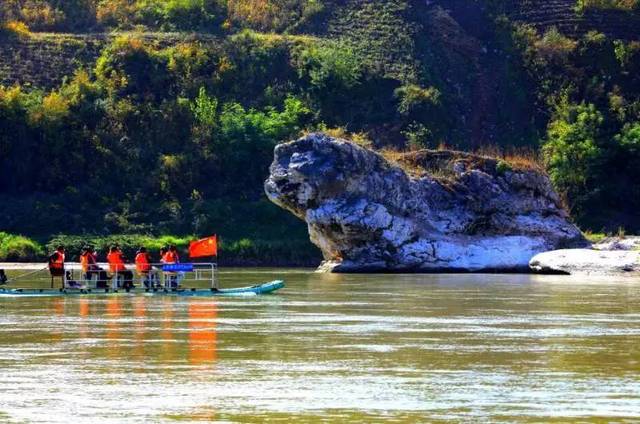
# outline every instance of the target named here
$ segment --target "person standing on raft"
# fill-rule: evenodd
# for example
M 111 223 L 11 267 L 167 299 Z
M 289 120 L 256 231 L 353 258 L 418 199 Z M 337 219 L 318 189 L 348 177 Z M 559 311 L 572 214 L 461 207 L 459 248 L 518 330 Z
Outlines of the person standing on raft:
M 60 277 L 62 282 L 62 288 L 64 288 L 65 270 L 65 249 L 63 245 L 59 245 L 53 253 L 49 256 L 48 261 L 48 267 L 50 272 L 51 278 L 51 288 L 55 287 L 54 286 L 54 277 Z
M 122 287 L 126 290 L 134 288 L 133 281 L 133 273 L 129 270 L 126 267 L 123 255 L 119 247 L 115 246 L 111 246 L 107 259 L 110 268 L 110 272 L 114 275 L 116 279 L 121 275 L 123 279 L 123 285 Z

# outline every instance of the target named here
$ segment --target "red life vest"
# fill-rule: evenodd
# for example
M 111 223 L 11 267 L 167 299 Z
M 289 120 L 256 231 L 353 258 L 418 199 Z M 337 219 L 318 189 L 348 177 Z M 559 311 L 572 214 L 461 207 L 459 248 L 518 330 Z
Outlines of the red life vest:
M 63 252 L 57 251 L 52 256 L 52 258 L 49 263 L 49 269 L 52 270 L 64 270 L 65 255 Z
M 89 257 L 90 253 L 84 253 L 80 255 L 80 262 L 82 271 L 86 273 L 88 271 L 89 265 Z
M 137 254 L 135 260 L 136 266 L 136 270 L 140 273 L 145 273 L 150 271 L 151 270 L 151 266 L 149 262 L 149 257 L 147 253 L 142 253 L 142 252 Z
M 178 262 L 178 258 L 177 253 L 170 251 L 168 251 L 164 254 L 162 259 L 164 263 L 171 264 L 176 263 Z
M 107 256 L 107 260 L 109 264 L 110 268 L 110 272 L 114 273 L 115 272 L 119 272 L 126 271 L 126 267 L 122 258 L 121 252 L 116 251 L 108 254 Z

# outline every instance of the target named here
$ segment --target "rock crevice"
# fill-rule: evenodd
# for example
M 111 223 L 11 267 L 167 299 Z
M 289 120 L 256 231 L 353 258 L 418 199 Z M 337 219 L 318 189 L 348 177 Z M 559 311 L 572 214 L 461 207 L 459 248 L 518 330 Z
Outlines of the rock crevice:
M 378 154 L 345 140 L 335 139 L 322 134 L 312 134 L 298 140 L 277 146 L 265 189 L 271 200 L 307 222 L 311 241 L 320 248 L 327 262 L 320 269 L 343 272 L 389 271 L 394 272 L 463 271 L 511 271 L 528 269 L 529 260 L 538 253 L 559 248 L 587 245 L 580 231 L 571 223 L 546 175 L 533 169 L 517 169 L 499 160 L 453 151 L 422 151 L 404 155 L 399 160 L 403 167 L 393 164 Z M 402 168 L 411 168 L 410 174 Z

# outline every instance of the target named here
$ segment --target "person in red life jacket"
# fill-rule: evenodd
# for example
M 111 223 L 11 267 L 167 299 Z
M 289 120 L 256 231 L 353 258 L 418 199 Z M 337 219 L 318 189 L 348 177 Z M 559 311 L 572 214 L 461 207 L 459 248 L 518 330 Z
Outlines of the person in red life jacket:
M 159 250 L 160 262 L 161 263 L 165 263 L 164 261 L 164 257 L 165 255 L 168 251 L 168 247 L 163 247 Z
M 108 274 L 97 264 L 97 253 L 94 248 L 90 246 L 84 247 L 80 256 L 80 261 L 85 280 L 90 281 L 95 274 L 97 277 L 96 288 L 107 288 Z
M 82 271 L 86 280 L 90 280 L 92 276 L 90 269 L 90 258 L 92 258 L 91 252 L 89 247 L 85 246 L 82 250 L 79 258 Z
M 171 264 L 180 263 L 179 256 L 177 251 L 177 247 L 175 245 L 171 245 L 164 254 L 163 257 L 163 263 Z
M 107 262 L 109 263 L 110 271 L 116 278 L 122 276 L 123 282 L 122 287 L 127 290 L 134 288 L 133 283 L 133 273 L 126 268 L 124 256 L 118 246 L 112 246 L 111 247 L 107 256 Z
M 174 264 L 179 263 L 179 256 L 175 245 L 171 245 L 165 252 L 162 257 L 162 264 Z M 171 288 L 174 289 L 178 288 L 179 284 L 178 283 L 178 275 L 174 272 L 166 272 L 165 275 L 165 279 L 168 278 Z
M 51 288 L 55 287 L 54 286 L 54 277 L 60 277 L 62 282 L 62 286 L 64 289 L 65 267 L 65 250 L 64 246 L 60 245 L 56 249 L 48 258 L 48 267 L 50 272 L 51 278 Z
M 135 258 L 136 270 L 146 288 L 152 288 L 155 274 L 152 272 L 151 259 L 145 247 L 140 247 L 137 253 Z

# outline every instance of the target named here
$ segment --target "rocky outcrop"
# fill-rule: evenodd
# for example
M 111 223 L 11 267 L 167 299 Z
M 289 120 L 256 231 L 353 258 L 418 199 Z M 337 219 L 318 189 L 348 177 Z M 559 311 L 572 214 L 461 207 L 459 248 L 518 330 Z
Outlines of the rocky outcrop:
M 534 169 L 517 169 L 501 161 L 453 151 L 423 151 L 400 156 L 398 160 L 403 166 L 394 165 L 378 154 L 345 140 L 335 139 L 322 134 L 312 134 L 298 140 L 277 146 L 265 189 L 271 200 L 307 222 L 311 241 L 321 249 L 326 261 L 320 269 L 327 271 L 348 272 L 391 271 L 504 271 L 527 270 L 530 259 L 538 253 L 559 248 L 586 245 L 580 231 L 571 223 L 547 177 Z

